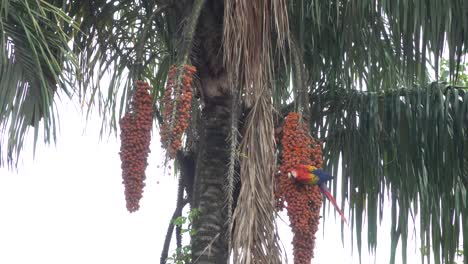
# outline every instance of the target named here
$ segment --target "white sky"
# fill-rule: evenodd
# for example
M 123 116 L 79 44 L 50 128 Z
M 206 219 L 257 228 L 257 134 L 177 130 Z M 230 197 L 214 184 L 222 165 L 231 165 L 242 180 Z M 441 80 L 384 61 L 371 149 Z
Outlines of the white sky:
M 61 122 L 61 131 L 57 145 L 45 146 L 40 140 L 35 159 L 32 159 L 32 146 L 28 145 L 22 155 L 23 159 L 17 173 L 0 167 L 0 264 L 25 264 L 36 263 L 59 264 L 136 263 L 141 264 L 158 263 L 169 219 L 175 207 L 176 187 L 176 178 L 172 175 L 165 174 L 161 166 L 163 156 L 155 128 L 147 172 L 146 187 L 139 212 L 131 214 L 126 211 L 120 166 L 119 151 L 120 145 L 118 138 L 112 137 L 99 141 L 100 120 L 95 117 L 88 124 L 86 131 L 84 129 L 86 123 L 76 107 L 68 102 L 58 104 Z M 349 230 L 345 234 L 345 246 L 342 245 L 340 235 L 340 218 L 332 214 L 327 217 L 325 237 L 321 225 L 317 235 L 314 263 L 359 263 L 356 248 L 352 257 Z M 388 263 L 390 243 L 390 211 L 387 210 L 383 224 L 378 235 L 378 247 L 376 257 L 368 255 L 366 242 L 367 230 L 363 232 L 363 263 Z M 292 263 L 291 234 L 287 225 L 279 221 L 282 240 L 288 253 L 289 263 Z M 410 232 L 408 253 L 409 263 L 420 263 L 419 250 L 415 247 L 414 236 Z M 287 216 L 283 214 L 283 219 L 287 220 Z M 31 142 L 32 132 L 28 140 Z

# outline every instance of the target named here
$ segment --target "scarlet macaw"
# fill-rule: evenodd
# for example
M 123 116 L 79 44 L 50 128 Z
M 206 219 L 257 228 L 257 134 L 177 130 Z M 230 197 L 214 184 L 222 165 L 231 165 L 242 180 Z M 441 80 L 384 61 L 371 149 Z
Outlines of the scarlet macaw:
M 334 198 L 324 183 L 334 178 L 322 170 L 315 167 L 311 165 L 300 165 L 296 168 L 287 173 L 289 177 L 300 183 L 310 185 L 318 185 L 321 191 L 328 199 L 333 205 L 340 215 L 343 221 L 347 224 L 347 221 L 343 213 L 338 206 Z

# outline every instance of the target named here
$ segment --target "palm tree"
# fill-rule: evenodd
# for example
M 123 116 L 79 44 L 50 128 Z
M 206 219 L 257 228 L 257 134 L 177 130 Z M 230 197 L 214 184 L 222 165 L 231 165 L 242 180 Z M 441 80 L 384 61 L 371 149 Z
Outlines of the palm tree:
M 116 1 L 2 0 L 0 6 L 1 47 L 0 52 L 0 121 L 2 136 L 0 151 L 2 165 L 14 165 L 22 147 L 24 136 L 32 125 L 36 136 L 40 127 L 46 132 L 46 141 L 55 140 L 56 112 L 52 99 L 65 95 L 89 104 L 88 113 L 97 108 L 103 120 L 103 131 L 117 131 L 118 121 L 128 109 L 136 79 L 145 79 L 151 84 L 156 123 L 160 127 L 164 122 L 164 88 L 171 65 L 193 64 L 196 68 L 195 94 L 190 111 L 191 119 L 183 148 L 177 152 L 176 161 L 180 169 L 180 183 L 175 218 L 186 203 L 201 212 L 192 225 L 198 232 L 191 237 L 192 260 L 197 263 L 227 263 L 231 253 L 237 263 L 281 262 L 275 229 L 274 184 L 277 154 L 273 131 L 282 124 L 287 113 L 297 110 L 313 136 L 322 142 L 325 168 L 334 174 L 342 167 L 341 186 L 332 185 L 333 194 L 339 192 L 349 204 L 349 215 L 360 253 L 363 223 L 368 223 L 368 249 L 376 248 L 378 224 L 384 215 L 391 214 L 391 264 L 400 240 L 405 260 L 409 220 L 420 222 L 419 236 L 422 247 L 431 246 L 434 254 L 426 257 L 438 263 L 453 261 L 463 231 L 464 251 L 468 252 L 468 199 L 466 193 L 468 182 L 468 88 L 438 81 L 441 57 L 448 58 L 450 83 L 456 83 L 460 63 L 468 48 L 468 2 L 463 0 L 386 1 L 238 0 L 178 0 Z M 104 76 L 111 78 L 109 87 L 100 87 L 100 80 Z M 383 212 L 383 203 L 391 204 L 391 212 Z M 167 238 L 173 237 L 171 224 Z M 163 252 L 162 264 L 168 254 Z

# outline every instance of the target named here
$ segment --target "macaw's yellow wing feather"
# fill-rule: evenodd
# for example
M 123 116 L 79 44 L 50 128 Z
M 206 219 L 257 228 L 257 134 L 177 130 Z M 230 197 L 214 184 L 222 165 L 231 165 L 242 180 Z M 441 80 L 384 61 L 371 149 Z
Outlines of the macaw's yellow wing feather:
M 313 185 L 317 184 L 319 180 L 319 176 L 318 178 L 315 174 L 311 174 L 310 180 L 309 180 L 308 184 Z

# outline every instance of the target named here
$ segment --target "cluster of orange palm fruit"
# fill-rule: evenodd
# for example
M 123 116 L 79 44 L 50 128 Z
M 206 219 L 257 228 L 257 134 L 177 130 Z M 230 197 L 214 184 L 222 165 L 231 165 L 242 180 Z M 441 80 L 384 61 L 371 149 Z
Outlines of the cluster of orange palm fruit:
M 280 172 L 276 180 L 275 196 L 276 195 L 278 209 L 281 210 L 286 207 L 293 233 L 293 252 L 295 264 L 309 264 L 313 255 L 313 251 L 315 244 L 315 233 L 317 232 L 320 218 L 320 210 L 323 198 L 318 186 L 314 185 L 298 185 L 288 177 L 287 173 L 301 164 L 309 164 L 319 168 L 322 166 L 322 150 L 320 145 L 313 139 L 309 135 L 307 125 L 304 121 L 301 122 L 299 113 L 291 112 L 286 118 L 282 131 L 283 134 L 281 139 L 282 153 L 282 158 Z
M 182 144 L 181 137 L 189 125 L 191 101 L 193 96 L 192 83 L 193 77 L 196 71 L 196 67 L 186 64 L 181 67 L 171 66 L 168 75 L 168 79 L 163 99 L 163 105 L 164 109 L 163 116 L 163 124 L 160 130 L 160 135 L 162 147 L 166 149 L 169 157 L 174 158 L 177 150 L 179 150 Z
M 121 135 L 121 146 L 120 153 L 123 182 L 125 188 L 126 206 L 128 211 L 133 212 L 139 209 L 139 202 L 142 197 L 145 177 L 145 172 L 147 165 L 147 160 L 150 149 L 151 134 L 153 115 L 152 99 L 149 93 L 150 86 L 146 82 L 140 81 L 136 81 L 137 88 L 133 95 L 131 105 L 131 111 L 127 111 L 120 121 Z

